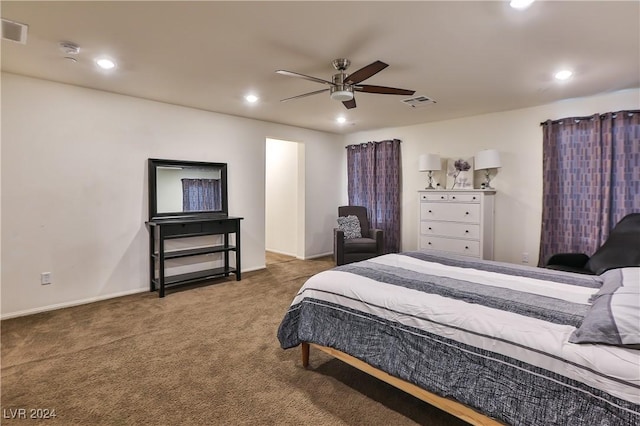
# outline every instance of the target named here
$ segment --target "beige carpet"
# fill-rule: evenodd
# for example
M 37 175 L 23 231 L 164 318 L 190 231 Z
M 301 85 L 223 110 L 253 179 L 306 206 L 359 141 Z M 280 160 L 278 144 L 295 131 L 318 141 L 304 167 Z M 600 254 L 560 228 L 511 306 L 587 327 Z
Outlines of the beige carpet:
M 299 348 L 285 351 L 280 348 L 276 336 L 277 327 L 297 290 L 310 275 L 333 266 L 331 258 L 303 261 L 280 255 L 268 255 L 267 269 L 243 274 L 243 281 L 220 280 L 208 285 L 169 291 L 163 300 L 154 293 L 138 294 L 66 309 L 3 321 L 1 333 L 1 387 L 2 425 L 35 424 L 29 419 L 10 418 L 24 408 L 28 417 L 32 409 L 55 410 L 55 418 L 35 423 L 46 425 L 335 425 L 405 425 L 460 426 L 464 423 L 412 397 L 312 349 L 310 369 L 302 369 Z

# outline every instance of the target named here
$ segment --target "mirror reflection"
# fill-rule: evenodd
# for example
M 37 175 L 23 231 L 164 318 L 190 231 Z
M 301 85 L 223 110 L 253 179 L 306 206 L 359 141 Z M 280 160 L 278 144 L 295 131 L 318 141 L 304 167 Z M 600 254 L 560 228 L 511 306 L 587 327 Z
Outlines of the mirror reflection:
M 191 161 L 148 159 L 149 173 L 149 218 L 188 216 L 199 216 L 211 214 L 227 216 L 227 164 Z
M 218 211 L 222 210 L 221 185 L 221 168 L 215 168 L 158 166 L 156 171 L 157 187 L 157 213 L 189 212 Z

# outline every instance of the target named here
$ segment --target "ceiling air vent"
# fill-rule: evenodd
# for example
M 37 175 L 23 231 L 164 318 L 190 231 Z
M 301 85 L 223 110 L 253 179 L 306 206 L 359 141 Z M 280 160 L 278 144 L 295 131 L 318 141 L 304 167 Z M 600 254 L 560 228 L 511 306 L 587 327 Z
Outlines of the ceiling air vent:
M 410 98 L 404 99 L 400 102 L 402 102 L 414 108 L 422 107 L 425 106 L 436 103 L 436 101 L 432 99 L 425 96 L 417 96 Z
M 2 18 L 2 39 L 11 41 L 16 42 L 22 44 L 26 44 L 27 37 L 28 25 L 12 21 Z

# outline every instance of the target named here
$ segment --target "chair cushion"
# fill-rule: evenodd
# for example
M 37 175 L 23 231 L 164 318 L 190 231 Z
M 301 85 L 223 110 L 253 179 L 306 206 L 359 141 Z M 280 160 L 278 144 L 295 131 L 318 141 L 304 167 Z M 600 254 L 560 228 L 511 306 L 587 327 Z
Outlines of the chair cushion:
M 369 238 L 354 238 L 347 240 L 345 238 L 344 245 L 344 253 L 377 253 L 377 243 L 375 239 Z
M 345 240 L 348 240 L 362 237 L 361 230 L 360 222 L 357 216 L 353 215 L 349 215 L 345 217 L 338 217 L 337 221 L 338 223 L 338 229 L 344 232 L 344 236 Z

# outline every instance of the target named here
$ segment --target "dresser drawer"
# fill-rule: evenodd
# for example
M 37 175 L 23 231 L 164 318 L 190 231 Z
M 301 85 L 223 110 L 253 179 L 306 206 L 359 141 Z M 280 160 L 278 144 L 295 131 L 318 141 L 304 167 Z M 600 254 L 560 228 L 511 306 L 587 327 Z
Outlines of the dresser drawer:
M 480 204 L 460 203 L 426 203 L 422 202 L 420 208 L 420 220 L 452 221 L 455 222 L 480 223 Z
M 448 195 L 448 201 L 453 202 L 479 203 L 480 201 L 480 194 L 466 193 L 452 193 Z
M 420 194 L 420 201 L 430 201 L 453 202 L 461 202 L 476 203 L 480 203 L 481 194 L 477 193 L 453 192 L 436 191 L 431 192 L 423 193 Z
M 479 241 L 469 241 L 457 239 L 451 239 L 439 237 L 425 236 L 420 236 L 420 249 L 430 249 L 444 251 L 468 256 L 479 257 L 480 255 L 480 245 Z
M 437 236 L 441 236 L 459 238 L 476 239 L 480 238 L 480 224 L 453 223 L 455 222 L 422 221 L 421 224 L 420 235 Z
M 449 195 L 440 191 L 433 191 L 435 192 L 425 193 L 421 193 L 420 196 L 420 201 L 446 201 L 449 199 Z

